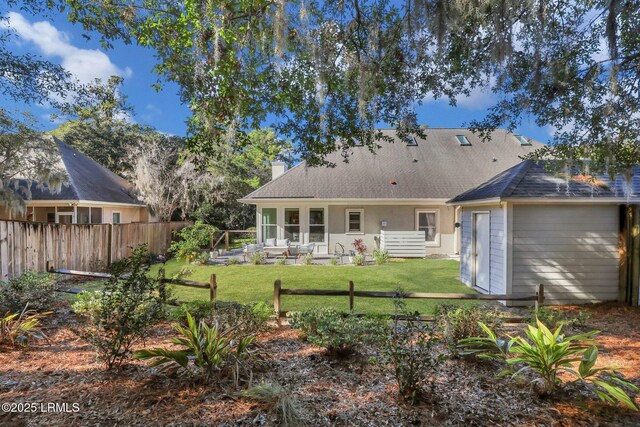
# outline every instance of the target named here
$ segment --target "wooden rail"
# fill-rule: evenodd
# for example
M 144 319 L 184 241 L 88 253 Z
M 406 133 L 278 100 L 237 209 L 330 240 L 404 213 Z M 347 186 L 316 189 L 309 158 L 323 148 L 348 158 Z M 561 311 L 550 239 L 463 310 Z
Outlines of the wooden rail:
M 536 308 L 544 303 L 544 284 L 538 284 L 536 294 L 473 294 L 451 293 L 424 293 L 406 292 L 406 293 L 378 291 L 356 291 L 354 285 L 353 281 L 349 281 L 348 290 L 290 289 L 282 288 L 281 280 L 277 279 L 274 283 L 274 309 L 277 314 L 279 324 L 281 318 L 286 317 L 288 311 L 281 310 L 281 299 L 282 295 L 330 296 L 348 296 L 349 300 L 349 311 L 353 311 L 355 297 L 376 298 L 395 298 L 400 296 L 404 298 L 419 299 L 443 299 L 466 300 L 497 301 L 534 301 Z M 422 319 L 430 320 L 429 316 Z M 518 318 L 510 318 L 511 321 Z
M 210 301 L 215 302 L 217 298 L 217 280 L 215 274 L 211 274 L 209 283 L 179 279 L 165 278 L 165 271 L 162 267 L 159 271 L 159 281 L 161 285 L 167 284 L 204 289 L 209 289 Z M 70 275 L 86 277 L 91 277 L 99 279 L 108 279 L 113 277 L 111 274 L 107 273 L 81 271 L 64 269 L 55 269 L 52 262 L 47 262 L 47 271 L 50 273 Z

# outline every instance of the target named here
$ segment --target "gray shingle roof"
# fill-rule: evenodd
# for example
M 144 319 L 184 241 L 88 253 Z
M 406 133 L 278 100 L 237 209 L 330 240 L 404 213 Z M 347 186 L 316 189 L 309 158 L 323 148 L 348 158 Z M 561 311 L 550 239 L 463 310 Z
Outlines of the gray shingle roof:
M 640 168 L 635 168 L 631 183 L 627 184 L 621 175 L 612 180 L 608 177 L 603 175 L 597 175 L 595 181 L 583 180 L 577 169 L 560 173 L 555 172 L 548 167 L 548 162 L 538 162 L 527 160 L 495 176 L 482 184 L 455 197 L 447 202 L 453 204 L 487 199 L 504 198 L 605 198 L 619 198 L 622 202 L 627 198 L 637 198 L 640 194 Z
M 245 197 L 241 200 L 248 203 L 260 199 L 291 199 L 295 198 L 324 199 L 415 199 L 438 198 L 447 199 L 476 186 L 498 173 L 519 163 L 522 156 L 542 146 L 539 142 L 531 140 L 531 146 L 524 146 L 510 133 L 504 130 L 493 131 L 490 142 L 482 142 L 480 138 L 467 129 L 446 128 L 428 128 L 425 139 L 417 138 L 417 146 L 408 146 L 397 138 L 393 129 L 382 131 L 396 140 L 393 144 L 381 143 L 382 147 L 374 154 L 365 147 L 354 147 L 347 163 L 343 162 L 339 153 L 334 153 L 326 159 L 337 164 L 336 168 L 320 167 L 309 167 L 303 162 Z M 465 135 L 472 144 L 469 146 L 461 146 L 455 135 Z
M 61 192 L 53 194 L 46 188 L 39 190 L 34 182 L 31 187 L 32 196 L 30 200 L 77 200 L 144 205 L 135 195 L 133 191 L 133 185 L 87 156 L 58 139 L 54 138 L 63 165 L 68 175 L 68 185 L 62 187 Z

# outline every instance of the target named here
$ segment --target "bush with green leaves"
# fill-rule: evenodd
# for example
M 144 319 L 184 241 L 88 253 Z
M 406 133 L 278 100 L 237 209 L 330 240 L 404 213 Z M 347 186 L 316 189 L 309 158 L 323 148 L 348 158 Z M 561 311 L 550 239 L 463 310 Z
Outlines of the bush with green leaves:
M 236 265 L 240 264 L 240 260 L 236 257 L 231 257 L 227 259 L 225 263 L 226 266 L 235 265 Z
M 425 399 L 429 399 L 433 396 L 434 384 L 432 376 L 444 359 L 443 355 L 436 351 L 436 345 L 439 341 L 430 325 L 422 321 L 418 312 L 408 312 L 400 290 L 394 299 L 395 315 L 393 322 L 388 325 L 384 338 L 381 342 L 381 361 L 392 367 L 399 389 L 399 393 L 402 398 L 412 404 Z
M 366 255 L 364 254 L 356 254 L 351 257 L 352 259 L 353 264 L 357 266 L 362 266 L 366 264 Z
M 73 306 L 74 311 L 80 315 L 80 326 L 76 329 L 76 333 L 95 347 L 99 357 L 108 369 L 119 366 L 130 356 L 132 345 L 146 337 L 150 328 L 164 318 L 165 313 L 164 306 L 167 296 L 164 288 L 158 279 L 150 277 L 146 246 L 141 246 L 133 250 L 131 257 L 118 261 L 111 268 L 112 277 L 108 279 L 104 290 L 81 296 Z
M 308 253 L 303 257 L 303 261 L 302 259 L 304 265 L 312 265 L 314 260 L 314 256 L 312 253 Z
M 0 283 L 0 313 L 9 312 L 20 312 L 28 304 L 31 310 L 41 311 L 50 309 L 52 305 L 58 298 L 54 276 L 47 273 L 24 272 L 23 274 L 11 279 L 7 282 Z
M 373 259 L 375 263 L 375 264 L 380 265 L 386 264 L 389 260 L 389 255 L 388 250 L 383 250 L 377 249 L 373 251 Z
M 52 313 L 46 312 L 39 313 L 34 310 L 28 310 L 28 304 L 19 312 L 15 313 L 7 313 L 2 317 L 0 317 L 0 343 L 8 343 L 12 345 L 19 345 L 24 346 L 28 345 L 30 340 L 35 339 L 42 340 L 46 339 L 45 334 L 39 329 L 41 324 L 39 319 Z
M 276 265 L 283 266 L 281 265 L 286 265 L 286 257 L 283 256 L 276 259 L 275 264 Z
M 264 254 L 259 252 L 256 252 L 251 255 L 250 260 L 253 265 L 259 265 L 264 264 L 265 260 L 266 259 Z
M 487 325 L 494 331 L 498 331 L 502 324 L 502 316 L 499 310 L 493 307 L 474 305 L 463 305 L 443 304 L 436 307 L 434 314 L 434 326 L 453 356 L 458 356 L 457 347 L 458 343 L 461 339 L 478 336 L 483 332 L 479 324 L 480 322 Z
M 177 323 L 173 326 L 180 336 L 172 339 L 172 343 L 184 347 L 178 350 L 171 350 L 163 348 L 143 349 L 135 352 L 134 357 L 141 360 L 155 359 L 151 366 L 157 366 L 167 364 L 177 365 L 195 376 L 207 382 L 217 375 L 227 373 L 231 374 L 237 384 L 243 374 L 251 370 L 250 363 L 252 356 L 251 348 L 255 340 L 255 336 L 238 336 L 234 328 L 224 329 L 219 324 L 209 325 L 204 321 L 196 322 L 187 311 L 187 327 Z
M 585 326 L 585 323 L 590 319 L 591 315 L 586 310 L 581 310 L 575 315 L 558 308 L 542 306 L 531 310 L 526 323 L 536 326 L 538 320 L 539 320 L 550 329 L 555 330 L 560 326 L 571 327 L 576 326 L 581 327 Z
M 338 265 L 338 261 L 339 261 L 338 257 L 333 256 L 333 257 L 330 258 L 330 264 L 334 266 L 336 266 Z
M 340 312 L 333 309 L 315 309 L 292 314 L 291 326 L 301 331 L 304 338 L 313 344 L 326 349 L 328 354 L 333 357 L 346 357 L 354 353 L 363 345 L 379 342 L 385 323 L 380 317 L 372 316 L 358 316 L 348 313 Z
M 169 252 L 179 259 L 184 259 L 188 257 L 199 257 L 202 248 L 207 247 L 211 244 L 211 240 L 217 236 L 219 232 L 218 228 L 212 225 L 206 224 L 201 221 L 198 221 L 194 224 L 175 231 L 174 234 L 177 239 L 171 243 Z
M 236 328 L 239 334 L 244 335 L 253 335 L 265 329 L 269 321 L 273 320 L 275 315 L 273 307 L 264 302 L 260 302 L 248 304 L 220 301 L 214 302 L 206 300 L 198 300 L 183 303 L 172 312 L 172 319 L 185 325 L 187 324 L 187 312 L 193 317 L 196 323 L 203 321 L 209 324 L 217 324 L 224 329 Z
M 298 403 L 280 384 L 270 381 L 264 381 L 249 388 L 241 393 L 242 396 L 248 398 L 265 405 L 269 411 L 275 413 L 279 421 L 278 425 L 296 427 L 305 425 L 301 417 Z
M 527 325 L 524 336 L 510 337 L 501 341 L 489 327 L 483 324 L 486 336 L 479 338 L 470 338 L 460 341 L 467 354 L 475 354 L 481 357 L 487 357 L 505 360 L 508 367 L 499 374 L 516 378 L 525 373 L 533 374 L 532 382 L 540 394 L 547 396 L 553 395 L 563 384 L 560 373 L 566 373 L 576 378 L 573 382 L 582 384 L 592 390 L 600 400 L 614 404 L 620 403 L 634 410 L 638 409 L 625 390 L 638 391 L 637 387 L 623 378 L 613 367 L 596 368 L 598 349 L 593 338 L 599 331 L 593 331 L 571 336 L 562 335 L 562 325 L 552 332 L 539 319 L 536 326 Z

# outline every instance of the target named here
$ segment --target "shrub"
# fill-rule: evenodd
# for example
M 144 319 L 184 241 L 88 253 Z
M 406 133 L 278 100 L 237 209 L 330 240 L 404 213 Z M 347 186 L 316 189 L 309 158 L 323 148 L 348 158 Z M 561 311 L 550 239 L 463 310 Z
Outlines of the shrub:
M 278 425 L 285 426 L 299 426 L 304 424 L 299 412 L 298 404 L 280 384 L 273 382 L 262 382 L 242 392 L 242 396 L 246 397 L 266 405 L 269 411 L 274 412 L 279 420 Z
M 364 255 L 357 254 L 357 255 L 352 256 L 352 258 L 354 265 L 358 266 L 362 266 L 365 265 L 366 261 L 366 255 L 362 254 Z
M 394 298 L 395 319 L 389 326 L 381 346 L 382 361 L 389 364 L 393 369 L 396 381 L 398 385 L 400 396 L 407 401 L 413 404 L 433 394 L 433 383 L 430 378 L 444 358 L 436 352 L 434 346 L 438 341 L 431 328 L 426 322 L 421 322 L 418 312 L 408 313 L 401 293 L 399 290 L 398 297 Z
M 526 338 L 518 336 L 510 339 L 507 345 L 501 348 L 502 355 L 496 350 L 497 346 L 489 343 L 498 341 L 496 335 L 486 325 L 482 325 L 488 337 L 483 340 L 478 339 L 478 343 L 484 342 L 487 346 L 486 353 L 477 347 L 471 349 L 472 338 L 463 341 L 469 344 L 470 352 L 486 357 L 496 357 L 506 360 L 508 367 L 500 373 L 501 376 L 510 375 L 514 379 L 526 372 L 532 373 L 534 377 L 532 381 L 542 395 L 552 395 L 564 383 L 559 374 L 564 372 L 574 377 L 574 382 L 580 383 L 593 391 L 602 400 L 611 403 L 620 403 L 634 410 L 638 409 L 624 389 L 638 391 L 637 387 L 624 379 L 613 367 L 594 368 L 597 361 L 598 350 L 592 338 L 599 332 L 591 331 L 583 334 L 568 336 L 561 334 L 562 325 L 552 332 L 538 319 L 536 326 L 529 325 L 525 331 Z M 577 370 L 573 364 L 579 362 Z
M 34 310 L 27 310 L 28 304 L 20 313 L 8 313 L 0 318 L 0 342 L 7 342 L 13 345 L 27 345 L 30 339 L 46 339 L 46 335 L 38 328 L 41 326 L 40 319 L 45 316 L 51 314 L 51 312 L 38 313 Z
M 314 260 L 314 256 L 312 253 L 308 253 L 303 257 L 303 261 L 304 265 L 312 265 Z
M 374 262 L 378 265 L 382 265 L 387 263 L 389 259 L 389 254 L 387 250 L 381 250 L 377 249 L 373 251 L 373 258 Z
M 76 331 L 78 335 L 89 342 L 96 348 L 99 358 L 103 360 L 108 369 L 118 366 L 130 355 L 132 345 L 146 336 L 150 327 L 162 319 L 164 312 L 163 304 L 166 299 L 166 293 L 158 280 L 148 276 L 149 266 L 145 245 L 134 249 L 132 256 L 115 263 L 112 267 L 112 275 L 104 290 L 82 298 L 74 305 L 74 310 L 81 315 L 81 326 Z
M 187 311 L 187 327 L 177 324 L 173 327 L 182 336 L 172 339 L 173 344 L 180 345 L 185 348 L 178 350 L 169 350 L 162 348 L 146 349 L 136 351 L 134 355 L 136 359 L 146 360 L 155 359 L 151 366 L 156 366 L 166 364 L 176 364 L 202 379 L 208 382 L 217 373 L 230 372 L 237 381 L 247 366 L 246 362 L 252 356 L 249 350 L 256 338 L 252 336 L 237 337 L 232 329 L 224 330 L 217 325 L 209 326 L 203 321 L 196 323 L 191 315 Z
M 492 330 L 497 331 L 502 325 L 501 314 L 498 310 L 494 308 L 475 305 L 452 305 L 444 304 L 436 307 L 435 312 L 434 324 L 438 332 L 448 347 L 453 356 L 457 355 L 457 346 L 459 341 L 464 338 L 475 337 L 481 334 L 482 332 L 479 322 L 489 326 Z
M 334 256 L 330 258 L 330 264 L 334 266 L 338 265 L 338 258 Z
M 265 255 L 259 252 L 256 252 L 251 255 L 251 258 L 250 258 L 253 265 L 259 265 L 264 263 L 265 259 Z
M 235 265 L 239 264 L 240 262 L 240 260 L 236 257 L 229 257 L 225 263 L 226 266 Z
M 367 250 L 367 246 L 363 243 L 363 239 L 355 239 L 352 245 L 356 254 L 363 255 L 365 255 Z
M 217 235 L 219 231 L 215 226 L 205 224 L 201 221 L 196 221 L 195 224 L 183 228 L 174 232 L 177 240 L 171 243 L 169 252 L 174 255 L 179 259 L 184 259 L 188 257 L 197 257 L 200 253 L 200 249 L 206 246 L 210 245 L 211 239 Z
M 281 258 L 277 258 L 275 262 L 276 265 L 286 265 L 286 257 L 279 257 Z
M 333 309 L 317 309 L 293 314 L 291 321 L 291 327 L 300 329 L 304 337 L 310 342 L 326 349 L 329 355 L 333 357 L 346 357 L 357 351 L 362 345 L 377 342 L 381 334 L 383 323 L 378 317 L 360 317 L 350 314 L 340 312 Z
M 187 313 L 190 313 L 197 325 L 203 320 L 209 324 L 217 323 L 221 328 L 226 329 L 235 328 L 240 335 L 251 335 L 265 329 L 268 322 L 274 318 L 274 311 L 273 307 L 263 302 L 259 302 L 250 304 L 241 304 L 233 302 L 215 302 L 204 300 L 197 300 L 184 303 L 179 306 L 172 314 L 173 319 L 185 325 L 187 324 Z
M 587 311 L 580 310 L 576 316 L 560 309 L 556 309 L 549 307 L 541 306 L 536 309 L 531 309 L 527 322 L 535 327 L 537 324 L 537 320 L 539 320 L 550 329 L 554 330 L 561 326 L 584 326 L 591 316 Z
M 179 270 L 179 271 L 173 274 L 171 278 L 179 280 L 192 275 L 193 273 L 193 268 L 189 266 L 182 266 Z
M 19 276 L 14 278 L 6 282 L 0 284 L 0 313 L 9 312 L 20 312 L 28 304 L 31 310 L 39 311 L 48 309 L 57 300 L 56 285 L 52 275 L 45 273 L 26 272 Z

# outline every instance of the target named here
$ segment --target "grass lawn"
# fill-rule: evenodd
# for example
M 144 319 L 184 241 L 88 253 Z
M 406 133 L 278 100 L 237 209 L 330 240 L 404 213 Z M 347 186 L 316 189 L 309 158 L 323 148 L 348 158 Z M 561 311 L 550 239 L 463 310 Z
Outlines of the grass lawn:
M 349 280 L 354 281 L 356 290 L 393 291 L 399 286 L 406 292 L 461 293 L 475 293 L 459 281 L 459 262 L 452 260 L 425 259 L 415 260 L 405 260 L 397 259 L 385 265 L 357 267 L 352 265 L 287 265 L 283 266 L 271 265 L 190 266 L 192 274 L 184 279 L 207 282 L 212 273 L 216 274 L 219 300 L 245 303 L 261 301 L 273 302 L 273 284 L 276 279 L 281 279 L 283 288 L 329 289 L 348 289 Z M 291 296 L 287 295 L 282 297 L 282 310 L 299 311 L 316 307 L 331 307 L 341 310 L 348 310 L 348 297 Z M 393 313 L 392 299 L 369 298 L 355 297 L 355 312 Z M 182 301 L 208 298 L 208 291 L 195 288 L 173 286 L 174 294 Z M 446 300 L 408 300 L 408 308 L 426 315 L 431 314 L 435 306 L 447 302 Z M 165 264 L 166 276 L 171 277 L 186 265 L 183 261 L 171 260 Z M 157 272 L 159 266 L 155 266 L 153 272 Z

